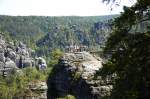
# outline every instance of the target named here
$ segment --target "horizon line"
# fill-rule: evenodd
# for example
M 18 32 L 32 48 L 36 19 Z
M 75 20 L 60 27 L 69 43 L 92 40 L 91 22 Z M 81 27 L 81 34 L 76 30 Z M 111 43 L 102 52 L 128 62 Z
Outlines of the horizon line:
M 42 17 L 91 17 L 102 16 L 106 16 L 117 15 L 121 15 L 119 14 L 111 14 L 97 15 L 88 15 L 90 16 L 84 15 L 12 15 L 4 14 L 0 14 L 0 16 L 8 16 L 17 17 L 21 16 L 19 17 L 23 16 L 21 17 L 30 16 L 35 16 L 39 17 L 37 16 Z

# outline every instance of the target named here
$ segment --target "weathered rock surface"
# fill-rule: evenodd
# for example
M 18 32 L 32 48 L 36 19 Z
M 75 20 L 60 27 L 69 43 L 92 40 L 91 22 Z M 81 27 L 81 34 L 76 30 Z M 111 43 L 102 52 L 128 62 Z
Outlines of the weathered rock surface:
M 36 58 L 36 62 L 35 63 L 37 67 L 38 65 L 38 69 L 41 70 L 46 69 L 47 68 L 47 64 L 45 59 L 41 57 L 37 57 L 39 58 Z
M 32 92 L 37 93 L 37 95 L 36 99 L 47 99 L 47 88 L 48 90 L 46 82 L 40 82 L 42 81 L 38 82 L 35 82 L 37 83 L 33 82 L 29 83 L 28 87 Z
M 25 89 L 25 93 L 21 94 L 18 95 L 13 98 L 14 99 L 47 99 L 47 86 L 46 82 L 40 81 L 35 81 L 37 82 L 34 81 L 32 82 L 30 82 L 27 86 L 26 91 Z
M 44 66 L 48 67 L 47 66 L 45 59 L 41 57 L 37 58 L 38 60 L 37 65 L 36 62 L 35 55 L 35 51 L 27 47 L 24 43 L 17 41 L 8 42 L 8 41 L 4 39 L 3 35 L 0 32 L 0 76 L 6 77 L 6 76 L 14 74 L 14 71 L 19 77 L 19 75 L 23 77 L 24 73 L 22 70 L 22 68 L 29 67 L 34 67 L 36 65 Z M 47 99 L 47 86 L 46 82 L 40 81 L 37 80 L 36 82 L 32 82 L 28 84 L 28 86 L 24 89 L 26 89 L 25 92 L 19 92 L 19 96 L 17 92 L 17 95 L 12 99 Z
M 45 59 L 41 57 L 40 57 L 36 59 L 35 56 L 35 51 L 30 48 L 27 47 L 24 43 L 17 41 L 12 41 L 10 42 L 6 40 L 5 39 L 2 33 L 0 33 L 0 75 L 3 75 L 4 77 L 4 72 L 8 71 L 6 70 L 17 69 L 21 68 L 30 67 L 39 66 L 39 69 L 46 69 L 47 65 Z M 7 72 L 6 74 L 8 74 Z
M 99 60 L 95 57 L 87 52 L 77 52 L 75 53 L 66 53 L 59 61 L 59 62 L 54 68 L 47 82 L 48 84 L 48 99 L 54 99 L 57 97 L 62 97 L 68 95 L 66 94 L 71 94 L 75 96 L 78 99 L 100 99 L 106 96 L 109 96 L 112 88 L 111 79 L 112 79 L 111 75 L 104 79 L 100 76 L 96 78 L 94 76 L 95 72 L 102 68 L 102 59 L 99 59 Z
M 6 69 L 7 67 L 7 71 L 9 69 L 16 69 L 20 68 L 31 67 L 35 66 L 35 58 L 34 60 L 35 51 L 34 51 L 26 46 L 24 43 L 18 41 L 10 42 L 6 41 L 3 35 L 3 34 L 0 33 L 0 70 L 1 68 L 0 73 L 0 75 L 2 75 L 5 68 Z

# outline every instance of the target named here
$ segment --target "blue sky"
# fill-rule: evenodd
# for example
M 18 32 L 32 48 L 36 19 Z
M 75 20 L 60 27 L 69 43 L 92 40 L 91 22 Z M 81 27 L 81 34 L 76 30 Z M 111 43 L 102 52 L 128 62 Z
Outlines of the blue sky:
M 122 11 L 122 8 L 124 5 L 129 6 L 133 5 L 135 2 L 135 0 L 122 0 L 122 3 L 121 1 L 120 6 L 116 6 L 115 4 L 112 5 L 113 9 L 112 12 L 110 8 L 111 4 L 107 5 L 101 2 L 101 0 L 0 0 L 0 15 L 15 15 L 13 16 L 19 15 L 26 16 L 30 15 L 45 16 L 68 16 L 72 15 L 79 16 L 91 16 L 104 15 L 117 14 Z M 119 3 L 120 0 L 118 0 Z

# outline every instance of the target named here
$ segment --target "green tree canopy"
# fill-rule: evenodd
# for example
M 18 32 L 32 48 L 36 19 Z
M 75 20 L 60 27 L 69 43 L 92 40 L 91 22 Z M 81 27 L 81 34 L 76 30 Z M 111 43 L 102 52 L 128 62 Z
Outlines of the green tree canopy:
M 146 21 L 150 22 L 150 12 L 149 14 L 150 1 L 148 0 L 137 0 L 137 3 L 131 7 L 124 7 L 124 11 L 118 19 L 117 17 L 113 23 L 113 32 L 108 39 L 107 42 L 105 49 L 105 53 L 111 50 L 112 53 L 108 63 L 105 64 L 103 70 L 107 69 L 105 73 L 116 73 L 117 75 L 112 92 L 111 98 L 116 99 L 148 99 L 150 96 L 150 75 L 149 77 L 150 71 L 150 30 L 149 32 L 147 27 L 147 31 L 141 32 L 137 32 L 131 31 L 135 25 L 139 24 Z

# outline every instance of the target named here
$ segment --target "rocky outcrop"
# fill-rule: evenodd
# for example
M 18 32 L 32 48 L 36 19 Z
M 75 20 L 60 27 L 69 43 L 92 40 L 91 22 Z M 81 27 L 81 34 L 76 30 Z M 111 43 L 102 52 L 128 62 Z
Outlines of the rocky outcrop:
M 5 40 L 4 36 L 0 33 L 0 70 L 1 68 L 0 73 L 3 73 L 1 72 L 5 70 L 3 69 L 15 69 L 27 67 L 32 66 L 34 66 L 34 59 L 32 57 L 34 56 L 32 56 L 34 51 L 33 51 L 30 49 L 26 47 L 26 45 L 21 42 L 16 41 L 12 42 L 9 42 Z
M 45 59 L 41 57 L 37 57 L 39 58 L 36 58 L 36 63 L 35 63 L 37 67 L 39 70 L 43 70 L 47 68 L 47 64 Z
M 42 82 L 40 81 L 38 82 L 32 82 L 28 84 L 28 89 L 32 91 L 32 92 L 37 94 L 37 95 L 36 99 L 47 99 L 47 86 L 46 82 Z
M 13 98 L 14 99 L 47 99 L 47 86 L 46 82 L 40 81 L 32 81 L 34 82 L 30 82 L 27 86 L 24 92 L 25 93 L 21 93 L 17 94 L 18 95 Z
M 54 68 L 51 74 L 50 74 L 49 78 L 47 82 L 48 86 L 48 99 L 54 99 L 57 97 L 63 97 L 69 94 L 75 95 L 74 96 L 78 99 L 101 99 L 101 98 L 109 96 L 112 88 L 112 81 L 113 77 L 111 76 L 109 76 L 105 78 L 101 77 L 102 76 L 94 77 L 94 76 L 96 72 L 97 71 L 102 68 L 102 59 L 99 58 L 99 59 L 95 57 L 87 52 L 78 52 L 74 53 L 65 53 L 63 57 L 59 60 L 59 62 Z
M 20 41 L 21 42 L 17 41 L 10 41 L 12 42 L 5 40 L 4 34 L 2 33 L 0 33 L 0 75 L 7 76 L 3 73 L 15 69 L 15 70 L 20 68 L 21 70 L 21 68 L 30 67 L 38 66 L 40 70 L 41 69 L 45 69 L 47 66 L 46 61 L 45 59 L 41 57 L 35 58 L 35 51 L 30 48 L 27 47 L 24 43 Z M 6 74 L 8 74 L 7 72 Z

